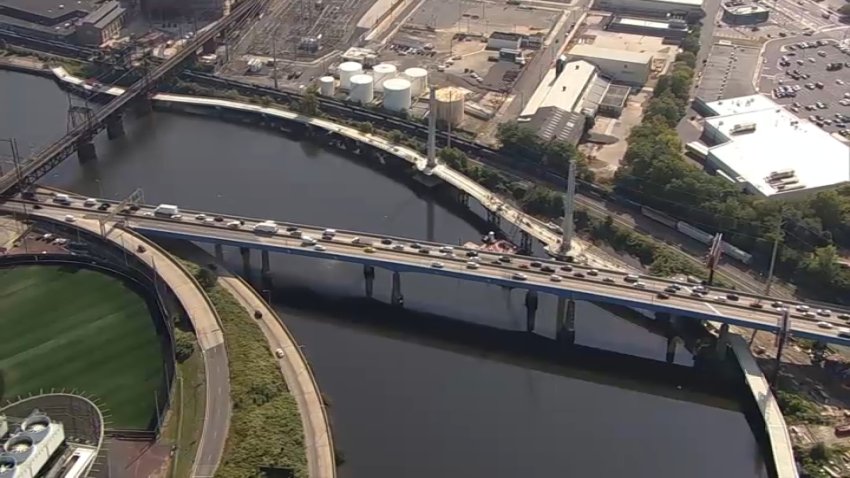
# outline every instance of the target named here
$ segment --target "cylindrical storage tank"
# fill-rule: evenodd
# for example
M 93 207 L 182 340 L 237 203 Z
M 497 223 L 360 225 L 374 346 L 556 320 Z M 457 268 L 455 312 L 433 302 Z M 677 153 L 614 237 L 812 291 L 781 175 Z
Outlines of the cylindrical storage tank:
M 464 120 L 464 109 L 465 91 L 458 88 L 452 87 L 445 87 L 436 91 L 436 112 L 436 120 L 454 125 L 457 125 Z
M 350 93 L 349 91 L 350 100 L 366 104 L 372 102 L 374 97 L 373 92 L 373 80 L 371 76 L 363 74 L 352 75 L 350 79 Z
M 335 93 L 335 79 L 331 76 L 324 76 L 319 78 L 320 95 L 327 96 L 332 97 Z
M 363 69 L 362 65 L 357 62 L 343 62 L 338 68 L 340 79 L 340 88 L 346 90 L 350 90 L 350 81 L 351 77 L 362 73 Z
M 411 82 L 402 78 L 393 78 L 385 81 L 383 85 L 384 96 L 383 99 L 383 107 L 390 111 L 397 111 L 408 110 L 411 105 Z
M 393 64 L 382 63 L 375 66 L 373 70 L 374 87 L 375 91 L 382 91 L 384 81 L 395 77 L 397 73 L 397 69 Z
M 404 70 L 404 76 L 411 82 L 411 94 L 418 97 L 423 94 L 428 88 L 428 73 L 426 69 L 415 67 Z

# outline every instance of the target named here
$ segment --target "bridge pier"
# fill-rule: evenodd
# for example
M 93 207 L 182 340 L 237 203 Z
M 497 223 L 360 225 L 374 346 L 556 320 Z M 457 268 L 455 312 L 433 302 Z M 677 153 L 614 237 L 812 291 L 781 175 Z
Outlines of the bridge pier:
M 217 260 L 217 261 L 222 263 L 224 262 L 223 245 L 221 244 L 215 244 L 214 247 L 215 256 Z
M 270 262 L 269 251 L 263 250 L 261 253 L 261 273 L 264 278 L 270 275 Z
M 715 351 L 717 360 L 721 360 L 725 358 L 728 346 L 729 336 L 729 324 L 722 324 L 716 343 Z
M 113 140 L 124 136 L 125 134 L 122 115 L 118 113 L 107 119 L 106 125 L 107 135 L 108 139 Z
M 488 208 L 486 218 L 487 222 L 496 226 L 500 226 L 501 221 L 501 217 L 497 212 L 493 211 L 490 211 Z
M 375 274 L 375 270 L 374 266 L 368 265 L 363 265 L 363 271 L 365 282 L 365 292 L 367 298 L 373 298 L 373 290 Z
M 556 329 L 556 337 L 557 341 L 571 345 L 575 343 L 575 301 L 571 299 L 567 299 L 559 296 L 557 304 Z
M 392 280 L 391 303 L 394 306 L 402 307 L 404 303 L 403 293 L 402 295 L 401 288 L 400 273 L 397 271 L 393 271 Z
M 88 139 L 80 139 L 77 143 L 77 154 L 79 162 L 85 162 L 97 159 L 97 155 L 95 145 Z
M 538 295 L 537 291 L 529 290 L 526 292 L 525 303 L 527 313 L 526 320 L 526 328 L 527 332 L 533 332 L 535 327 L 536 317 L 536 311 L 538 307 Z
M 243 274 L 246 278 L 250 277 L 251 273 L 251 265 L 250 248 L 241 247 L 239 248 L 242 259 L 243 267 Z
M 675 355 L 678 344 L 680 340 L 679 337 L 674 334 L 669 334 L 667 338 L 666 363 L 673 364 L 675 361 Z
M 519 252 L 522 254 L 531 254 L 532 250 L 532 237 L 526 231 L 522 230 L 520 232 L 520 239 Z

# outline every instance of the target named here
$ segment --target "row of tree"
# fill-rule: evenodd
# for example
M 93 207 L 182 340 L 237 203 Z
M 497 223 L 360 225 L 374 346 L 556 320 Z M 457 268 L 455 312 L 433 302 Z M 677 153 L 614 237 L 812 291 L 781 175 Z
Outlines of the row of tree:
M 633 129 L 628 139 L 629 146 L 615 178 L 617 193 L 680 218 L 711 232 L 723 232 L 725 240 L 753 254 L 756 265 L 766 268 L 770 262 L 774 239 L 780 239 L 777 260 L 777 272 L 826 300 L 844 302 L 850 301 L 850 273 L 839 265 L 839 248 L 850 248 L 850 186 L 819 193 L 801 201 L 789 202 L 762 199 L 746 194 L 725 179 L 708 174 L 685 160 L 675 126 L 685 115 L 697 52 L 691 47 L 679 55 L 670 73 L 661 78 L 646 109 L 642 124 Z

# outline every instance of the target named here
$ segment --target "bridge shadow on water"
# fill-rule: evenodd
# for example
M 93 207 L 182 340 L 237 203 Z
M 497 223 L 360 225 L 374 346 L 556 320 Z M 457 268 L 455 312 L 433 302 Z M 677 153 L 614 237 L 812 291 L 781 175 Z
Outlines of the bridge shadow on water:
M 289 285 L 273 287 L 253 281 L 254 288 L 270 290 L 275 306 L 309 312 L 312 320 L 319 320 L 335 325 L 429 347 L 556 375 L 729 410 L 741 411 L 740 387 L 729 381 L 727 374 L 718 374 L 712 365 L 705 366 L 698 360 L 693 368 L 576 344 L 568 345 L 538 334 L 496 328 L 423 311 L 399 308 L 374 299 L 330 296 L 305 287 Z M 285 309 L 281 315 L 285 318 Z

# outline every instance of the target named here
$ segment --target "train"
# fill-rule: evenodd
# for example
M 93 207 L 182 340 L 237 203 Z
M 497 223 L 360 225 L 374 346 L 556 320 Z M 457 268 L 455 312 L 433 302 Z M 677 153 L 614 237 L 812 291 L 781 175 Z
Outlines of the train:
M 655 221 L 675 229 L 685 235 L 705 245 L 711 245 L 714 235 L 704 231 L 684 221 L 678 220 L 662 212 L 646 206 L 640 206 L 641 214 Z M 721 245 L 722 253 L 732 258 L 745 264 L 750 264 L 752 260 L 752 255 L 722 240 Z

